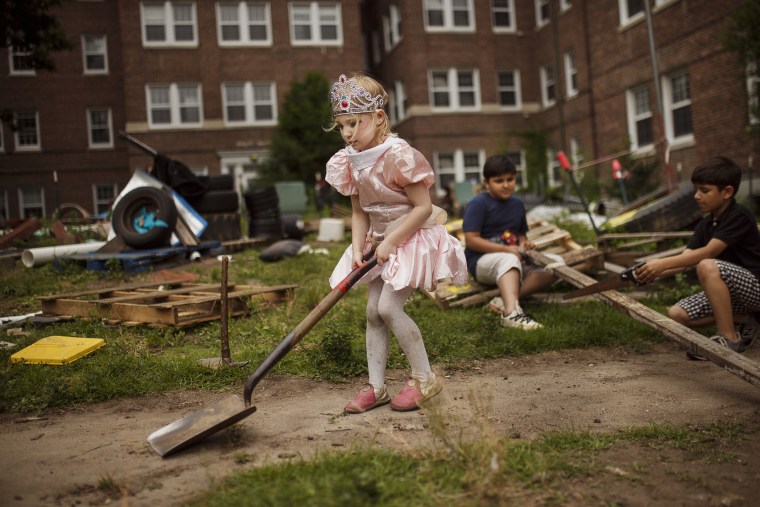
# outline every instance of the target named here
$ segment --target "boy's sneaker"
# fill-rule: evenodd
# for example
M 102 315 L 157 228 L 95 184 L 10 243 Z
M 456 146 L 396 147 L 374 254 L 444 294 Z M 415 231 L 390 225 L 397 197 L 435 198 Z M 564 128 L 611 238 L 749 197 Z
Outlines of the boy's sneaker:
M 720 334 L 713 335 L 709 339 L 717 343 L 722 346 L 730 349 L 738 353 L 744 352 L 746 348 L 741 339 L 737 340 L 738 341 L 731 340 Z M 705 357 L 687 350 L 686 354 L 689 359 L 703 361 L 707 359 Z
M 403 389 L 391 400 L 391 408 L 396 411 L 408 411 L 415 410 L 421 407 L 424 403 L 440 393 L 443 387 L 442 382 L 436 375 L 432 374 L 427 382 L 421 382 L 411 377 L 406 380 Z
M 502 326 L 518 328 L 525 330 L 533 330 L 540 329 L 544 326 L 537 322 L 529 315 L 524 313 L 518 305 L 514 311 L 509 314 L 502 314 L 501 321 Z
M 758 337 L 760 337 L 760 323 L 752 314 L 748 321 L 740 325 L 736 326 L 736 332 L 745 348 L 749 348 Z
M 390 399 L 385 386 L 384 386 L 377 392 L 372 385 L 368 384 L 356 395 L 357 396 L 344 407 L 344 412 L 352 414 L 362 413 L 373 409 L 379 406 L 390 403 Z

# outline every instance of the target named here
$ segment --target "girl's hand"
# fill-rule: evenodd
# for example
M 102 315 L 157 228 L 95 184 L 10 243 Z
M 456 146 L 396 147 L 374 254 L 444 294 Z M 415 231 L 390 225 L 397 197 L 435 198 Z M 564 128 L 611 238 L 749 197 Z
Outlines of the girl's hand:
M 382 241 L 375 250 L 375 254 L 377 258 L 378 265 L 382 265 L 389 259 L 390 255 L 395 253 L 397 248 L 395 245 L 386 241 Z
M 364 261 L 363 256 L 361 251 L 354 250 L 352 255 L 353 265 L 354 269 L 364 263 Z

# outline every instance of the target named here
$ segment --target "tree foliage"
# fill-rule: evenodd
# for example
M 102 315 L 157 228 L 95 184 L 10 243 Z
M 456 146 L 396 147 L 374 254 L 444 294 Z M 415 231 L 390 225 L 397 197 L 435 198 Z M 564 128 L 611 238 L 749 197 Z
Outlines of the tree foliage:
M 262 169 L 265 179 L 293 179 L 312 183 L 316 172 L 324 172 L 325 164 L 333 154 L 343 146 L 340 136 L 334 131 L 324 131 L 331 120 L 330 104 L 328 99 L 330 84 L 325 77 L 317 73 L 308 73 L 302 81 L 294 81 L 285 99 L 279 114 L 279 124 L 272 141 L 269 160 Z
M 29 63 L 34 69 L 51 71 L 55 70 L 53 53 L 71 49 L 73 45 L 68 39 L 57 17 L 52 13 L 53 9 L 62 5 L 67 0 L 0 0 L 0 47 L 15 47 L 30 51 Z

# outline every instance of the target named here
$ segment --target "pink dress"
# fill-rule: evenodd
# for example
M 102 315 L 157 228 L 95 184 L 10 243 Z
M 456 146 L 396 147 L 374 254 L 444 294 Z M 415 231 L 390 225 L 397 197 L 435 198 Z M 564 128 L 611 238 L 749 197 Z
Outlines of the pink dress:
M 381 145 L 359 153 L 349 146 L 339 151 L 327 162 L 326 181 L 345 196 L 358 195 L 362 210 L 368 214 L 370 223 L 365 244 L 365 252 L 384 239 L 386 230 L 393 221 L 409 213 L 413 207 L 403 187 L 412 183 L 423 182 L 428 189 L 434 182 L 433 169 L 421 153 L 414 149 L 405 141 L 396 137 L 388 137 Z M 433 291 L 439 279 L 450 278 L 457 286 L 466 283 L 468 278 L 463 249 L 458 240 L 448 233 L 445 226 L 431 222 L 426 224 L 406 239 L 382 266 L 378 266 L 365 275 L 360 282 L 366 282 L 379 276 L 397 290 L 407 287 L 423 288 Z M 330 284 L 333 288 L 353 270 L 352 248 L 350 244 L 336 266 L 330 278 Z

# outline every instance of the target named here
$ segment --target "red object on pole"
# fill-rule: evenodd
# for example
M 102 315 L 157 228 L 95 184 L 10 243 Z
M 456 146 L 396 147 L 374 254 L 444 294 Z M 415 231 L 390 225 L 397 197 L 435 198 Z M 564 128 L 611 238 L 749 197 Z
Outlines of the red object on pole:
M 569 171 L 569 172 L 573 170 L 569 162 L 569 161 L 563 151 L 559 151 L 557 154 L 557 158 L 561 166 L 564 170 Z
M 612 167 L 613 175 L 614 180 L 618 180 L 622 178 L 623 176 L 622 171 L 622 167 L 620 163 L 617 159 L 614 159 L 612 163 Z

